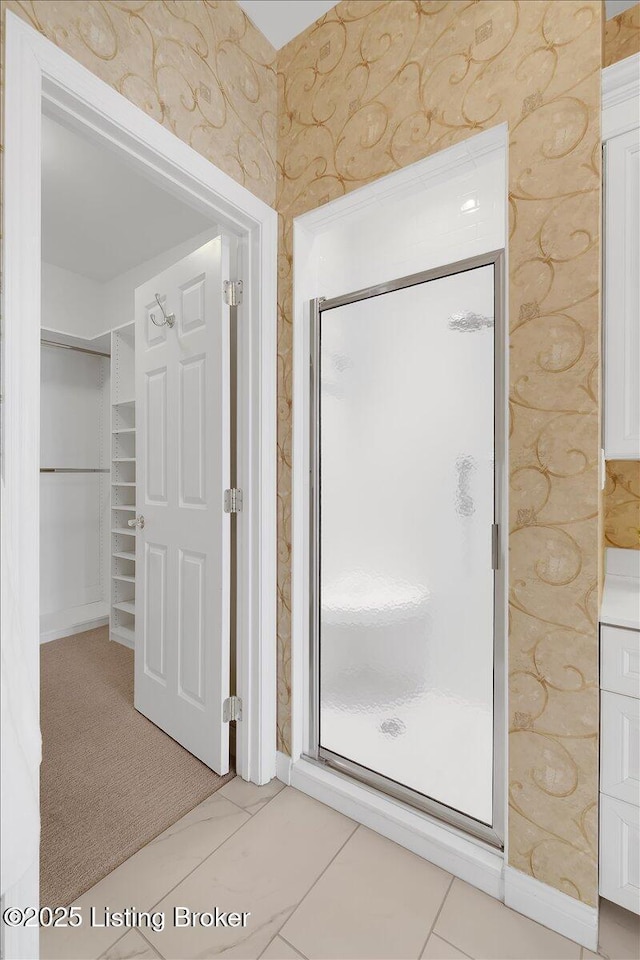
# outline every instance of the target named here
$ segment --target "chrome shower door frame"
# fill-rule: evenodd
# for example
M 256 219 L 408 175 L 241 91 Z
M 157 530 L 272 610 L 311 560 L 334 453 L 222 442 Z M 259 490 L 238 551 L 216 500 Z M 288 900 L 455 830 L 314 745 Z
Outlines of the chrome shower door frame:
M 507 384 L 504 276 L 504 250 L 497 250 L 329 299 L 321 297 L 310 301 L 310 480 L 309 541 L 310 545 L 309 634 L 309 736 L 305 754 L 306 759 L 323 764 L 401 802 L 405 803 L 495 847 L 504 848 L 505 800 L 506 608 L 507 518 L 506 465 L 507 461 L 506 410 Z M 319 740 L 320 686 L 320 322 L 323 311 L 486 266 L 494 266 L 494 522 L 498 529 L 493 598 L 493 729 L 492 826 L 488 825 L 320 746 Z

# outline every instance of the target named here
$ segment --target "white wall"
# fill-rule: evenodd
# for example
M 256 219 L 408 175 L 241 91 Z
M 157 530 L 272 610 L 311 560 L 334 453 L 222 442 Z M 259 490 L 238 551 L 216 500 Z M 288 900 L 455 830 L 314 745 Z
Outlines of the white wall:
M 133 293 L 137 287 L 218 235 L 219 227 L 213 226 L 183 243 L 171 247 L 163 253 L 104 283 L 93 280 L 74 272 L 42 261 L 42 327 L 47 330 L 91 340 L 133 320 Z
M 102 285 L 98 282 L 74 272 L 53 265 L 43 261 L 42 266 L 41 295 L 41 324 L 45 329 L 88 339 L 98 336 L 104 329 L 102 298 Z
M 41 509 L 40 520 L 40 598 L 41 632 L 43 639 L 49 639 L 69 627 L 105 616 L 108 597 L 108 571 L 105 567 L 104 545 L 109 536 L 109 474 L 82 473 L 76 474 L 40 474 Z M 109 466 L 109 360 L 73 351 L 43 346 L 41 352 L 41 467 L 105 468 Z
M 122 274 L 102 286 L 103 325 L 102 332 L 119 327 L 132 321 L 134 317 L 134 294 L 137 287 L 149 280 L 220 234 L 218 227 L 212 227 L 206 231 L 178 245 Z
M 379 182 L 379 194 L 376 203 L 356 204 L 348 216 L 330 224 L 314 238 L 309 257 L 314 275 L 315 290 L 311 295 L 329 298 L 504 247 L 506 234 L 505 201 L 506 151 L 493 151 L 473 157 L 461 153 L 460 162 L 446 165 L 441 173 L 421 184 L 409 179 L 403 192 L 394 189 L 392 197 L 385 197 L 384 179 Z
M 50 640 L 103 620 L 108 614 L 110 582 L 110 474 L 41 474 L 41 604 L 41 639 Z M 110 467 L 110 360 L 70 351 L 43 346 L 41 382 L 41 467 Z M 133 321 L 135 288 L 218 235 L 220 229 L 212 227 L 104 284 L 50 264 L 42 263 L 42 325 L 46 330 L 84 339 L 89 347 L 111 330 Z

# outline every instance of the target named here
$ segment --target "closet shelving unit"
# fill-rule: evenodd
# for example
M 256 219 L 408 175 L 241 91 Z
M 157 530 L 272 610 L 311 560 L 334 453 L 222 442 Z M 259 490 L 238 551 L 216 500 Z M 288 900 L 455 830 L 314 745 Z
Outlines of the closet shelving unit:
M 110 630 L 111 638 L 130 647 L 134 647 L 135 633 L 135 546 L 136 528 L 128 527 L 128 521 L 136 516 L 136 429 L 135 406 L 135 330 L 133 322 L 112 331 L 111 355 L 112 359 L 111 384 L 112 395 L 111 420 L 111 601 Z

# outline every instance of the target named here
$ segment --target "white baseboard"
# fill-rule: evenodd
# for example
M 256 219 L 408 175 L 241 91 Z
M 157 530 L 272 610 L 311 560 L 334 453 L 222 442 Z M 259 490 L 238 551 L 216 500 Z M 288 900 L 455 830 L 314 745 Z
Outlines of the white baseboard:
M 32 960 L 40 956 L 39 949 L 39 930 L 37 926 L 21 926 L 13 927 L 2 923 L 2 952 L 1 956 L 7 960 Z M 6 907 L 15 907 L 23 909 L 30 907 L 38 908 L 40 904 L 39 895 L 39 862 L 35 861 L 27 870 L 18 882 L 6 890 L 0 900 L 0 908 L 3 912 Z
M 505 904 L 516 911 L 595 952 L 598 944 L 598 910 L 578 900 L 511 867 L 506 867 L 504 877 Z
M 40 631 L 40 643 L 43 644 L 59 639 L 79 633 L 84 632 L 108 625 L 109 621 L 109 616 L 100 615 L 91 619 L 81 620 L 74 618 L 69 618 L 73 621 L 65 624 L 60 623 Z
M 506 904 L 510 908 L 595 952 L 598 944 L 598 911 L 558 890 L 504 864 L 503 854 L 440 823 L 432 818 L 377 792 L 335 771 L 301 758 L 293 762 L 289 756 L 278 751 L 276 768 L 278 779 L 372 829 Z
M 128 649 L 135 650 L 135 643 L 127 638 L 123 636 L 115 631 L 112 631 L 110 634 L 111 641 L 116 642 L 123 646 L 127 647 Z
M 290 758 L 278 753 L 278 764 L 282 756 L 282 774 L 278 771 L 278 778 L 399 844 L 438 866 L 498 899 L 503 900 L 502 872 L 503 868 L 503 854 L 440 823 L 432 818 L 377 792 L 337 772 L 301 758 L 292 764 Z M 287 774 L 286 761 L 290 770 L 289 780 Z
M 281 751 L 277 751 L 276 756 L 276 778 L 287 785 L 290 785 L 291 781 L 291 772 L 292 762 L 290 756 Z

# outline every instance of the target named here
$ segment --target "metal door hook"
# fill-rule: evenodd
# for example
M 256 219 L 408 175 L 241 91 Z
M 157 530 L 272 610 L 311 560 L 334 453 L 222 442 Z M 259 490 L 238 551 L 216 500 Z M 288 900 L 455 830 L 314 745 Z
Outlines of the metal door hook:
M 166 325 L 170 328 L 172 328 L 175 322 L 175 313 L 167 314 L 160 299 L 160 295 L 156 292 L 155 297 L 156 301 L 162 313 L 163 319 L 159 321 L 154 313 L 150 313 L 150 318 L 155 325 L 160 327 Z

